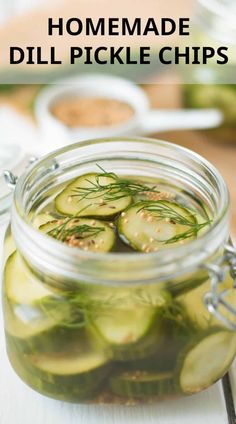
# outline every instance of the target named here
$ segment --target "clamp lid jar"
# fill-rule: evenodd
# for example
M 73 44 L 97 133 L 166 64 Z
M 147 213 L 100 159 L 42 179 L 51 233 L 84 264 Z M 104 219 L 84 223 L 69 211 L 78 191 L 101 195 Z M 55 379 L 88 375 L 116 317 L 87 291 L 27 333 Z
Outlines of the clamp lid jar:
M 199 392 L 221 378 L 230 366 L 235 356 L 236 345 L 235 249 L 229 245 L 229 203 L 228 192 L 222 177 L 214 167 L 195 153 L 166 142 L 142 139 L 106 139 L 81 143 L 58 150 L 35 163 L 17 181 L 12 209 L 11 225 L 6 236 L 6 255 L 4 279 L 4 313 L 8 355 L 14 369 L 27 384 L 43 394 L 68 401 L 102 403 L 129 403 L 154 400 Z M 68 183 L 74 183 L 75 179 L 96 174 L 97 166 L 110 177 L 116 175 L 123 181 L 131 180 L 146 187 L 151 184 L 176 197 L 174 202 L 164 200 L 165 206 L 179 205 L 178 212 L 187 210 L 210 221 L 203 232 L 183 243 L 171 243 L 163 248 L 137 252 L 117 248 L 109 253 L 91 251 L 86 243 L 72 247 L 52 236 L 51 230 L 42 232 L 52 221 L 64 219 L 55 200 L 68 190 Z M 96 218 L 77 214 L 76 218 L 89 224 L 111 229 L 123 230 L 117 223 L 137 205 L 132 199 L 124 211 L 106 219 L 96 212 Z M 137 215 L 133 214 L 129 234 L 136 225 Z M 131 233 L 132 245 L 138 246 L 138 237 Z M 174 223 L 167 220 L 165 234 Z M 152 222 L 142 225 L 142 235 Z

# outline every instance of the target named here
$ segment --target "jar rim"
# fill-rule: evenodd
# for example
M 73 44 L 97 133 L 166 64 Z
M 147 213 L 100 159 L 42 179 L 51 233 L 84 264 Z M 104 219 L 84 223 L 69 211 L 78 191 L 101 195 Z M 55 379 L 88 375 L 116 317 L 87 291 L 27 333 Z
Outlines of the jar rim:
M 20 250 L 29 262 L 35 263 L 36 268 L 39 261 L 34 261 L 32 255 L 36 253 L 34 247 L 39 249 L 43 255 L 53 254 L 56 260 L 52 268 L 58 272 L 58 266 L 61 272 L 60 264 L 63 257 L 67 258 L 67 266 L 66 271 L 71 278 L 76 277 L 78 280 L 78 263 L 75 269 L 76 262 L 86 263 L 96 267 L 97 265 L 105 262 L 111 264 L 110 271 L 114 272 L 115 268 L 119 269 L 119 267 L 123 261 L 132 268 L 139 264 L 138 268 L 141 266 L 146 268 L 151 267 L 161 268 L 163 272 L 157 275 L 168 276 L 173 275 L 173 262 L 179 262 L 178 268 L 190 269 L 197 266 L 209 257 L 216 247 L 220 247 L 229 238 L 228 221 L 229 197 L 228 190 L 223 178 L 217 169 L 213 165 L 200 155 L 184 147 L 168 142 L 154 139 L 138 137 L 132 138 L 126 137 L 116 138 L 110 138 L 90 140 L 73 144 L 59 149 L 47 155 L 32 165 L 19 179 L 16 186 L 12 210 L 12 225 L 13 235 Z M 111 142 L 124 143 L 139 143 L 151 146 L 156 149 L 163 148 L 168 152 L 172 151 L 187 159 L 199 164 L 208 172 L 212 179 L 217 183 L 219 192 L 217 214 L 212 225 L 201 235 L 185 244 L 166 248 L 157 252 L 152 252 L 147 255 L 138 252 L 132 253 L 95 253 L 81 250 L 77 248 L 72 248 L 56 240 L 45 235 L 34 228 L 27 220 L 28 214 L 24 209 L 24 192 L 27 186 L 27 182 L 36 169 L 42 169 L 45 164 L 52 163 L 61 155 L 75 151 L 84 147 L 89 147 Z M 124 280 L 116 275 L 115 279 L 120 282 Z M 196 256 L 197 251 L 202 253 Z

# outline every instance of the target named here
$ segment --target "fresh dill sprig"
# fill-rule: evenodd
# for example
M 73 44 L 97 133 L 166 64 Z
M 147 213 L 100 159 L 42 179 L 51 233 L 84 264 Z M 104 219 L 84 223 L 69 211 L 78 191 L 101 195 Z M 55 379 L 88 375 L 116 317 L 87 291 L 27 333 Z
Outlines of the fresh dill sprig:
M 86 326 L 87 322 L 86 320 L 86 316 L 84 313 L 84 309 L 79 307 L 73 307 L 70 303 L 70 299 L 66 298 L 52 297 L 43 297 L 40 302 L 40 306 L 45 315 L 47 315 L 50 319 L 54 320 L 55 324 L 59 323 L 60 327 L 62 327 L 74 329 L 78 329 Z M 63 322 L 61 319 L 62 313 L 64 317 Z
M 61 327 L 73 329 L 79 329 L 91 324 L 97 316 L 101 315 L 104 316 L 108 316 L 112 313 L 114 306 L 119 306 L 121 299 L 115 296 L 110 296 L 104 299 L 96 300 L 92 298 L 87 294 L 82 292 L 67 292 L 64 298 L 56 297 L 44 297 L 40 302 L 40 306 L 45 315 L 46 315 L 55 321 L 55 325 L 58 321 Z M 63 311 L 64 320 L 61 322 L 61 315 Z
M 171 202 L 167 202 L 162 200 L 158 200 L 156 201 L 144 201 L 140 202 L 140 209 L 136 212 L 145 211 L 150 212 L 157 220 L 157 222 L 165 219 L 169 219 L 170 223 L 177 224 L 188 227 L 187 230 L 172 237 L 166 240 L 162 240 L 164 244 L 170 244 L 178 242 L 192 237 L 197 235 L 200 230 L 209 225 L 212 222 L 209 220 L 199 224 L 195 218 L 195 214 L 191 211 L 190 212 L 189 218 L 185 215 L 183 215 L 175 209 L 175 206 L 179 207 L 180 205 L 173 203 L 174 208 L 171 206 Z
M 66 219 L 63 223 L 50 230 L 47 234 L 54 238 L 63 242 L 64 242 L 69 238 L 73 236 L 76 239 L 85 239 L 91 237 L 95 237 L 103 231 L 105 231 L 105 227 L 92 226 L 85 224 L 79 225 L 79 220 L 77 223 L 78 218 L 73 217 L 69 217 L 71 218 Z M 73 220 L 75 221 L 73 224 Z
M 202 229 L 208 225 L 209 225 L 209 221 L 199 224 L 196 224 L 191 228 L 185 232 L 179 234 L 165 241 L 164 244 L 170 244 L 175 243 L 179 241 L 194 237 L 195 236 L 196 238 L 197 233 Z
M 105 171 L 98 163 L 97 166 L 101 172 L 97 174 L 94 181 L 87 179 L 85 180 L 91 185 L 88 187 L 81 187 L 79 186 L 74 189 L 75 194 L 72 195 L 72 197 L 77 197 L 79 201 L 86 199 L 94 199 L 98 198 L 102 196 L 103 200 L 108 203 L 127 197 L 136 195 L 145 192 L 160 193 L 160 191 L 156 189 L 156 185 L 151 187 L 145 184 L 140 183 L 133 180 L 120 178 L 114 173 Z M 101 179 L 105 177 L 114 180 L 108 184 L 102 184 Z

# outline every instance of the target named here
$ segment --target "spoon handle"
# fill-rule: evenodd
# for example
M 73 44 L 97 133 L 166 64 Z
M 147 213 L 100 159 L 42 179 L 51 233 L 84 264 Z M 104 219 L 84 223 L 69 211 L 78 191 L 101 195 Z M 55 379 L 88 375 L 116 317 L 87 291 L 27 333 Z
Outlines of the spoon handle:
M 190 110 L 153 110 L 144 115 L 141 122 L 141 132 L 144 134 L 148 134 L 158 132 L 175 130 L 200 129 L 204 129 L 213 128 L 219 126 L 223 121 L 223 117 L 221 112 L 216 109 L 202 109 L 200 110 L 194 109 Z

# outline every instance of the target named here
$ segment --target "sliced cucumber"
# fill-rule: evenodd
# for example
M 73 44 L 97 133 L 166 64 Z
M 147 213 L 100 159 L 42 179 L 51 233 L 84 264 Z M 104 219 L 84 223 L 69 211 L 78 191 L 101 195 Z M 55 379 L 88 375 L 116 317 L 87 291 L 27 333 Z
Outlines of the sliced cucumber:
M 156 352 L 156 357 L 153 356 L 153 366 L 154 364 L 154 358 L 156 363 L 156 370 L 168 370 L 173 372 L 176 366 L 177 359 L 180 353 L 185 347 L 189 343 L 189 339 L 197 335 L 198 328 L 190 319 L 182 305 L 175 301 L 169 304 L 162 308 L 162 312 L 160 313 L 161 319 L 161 325 L 164 333 L 163 342 L 160 349 Z M 150 366 L 152 362 L 150 359 Z
M 50 330 L 60 323 L 69 320 L 71 315 L 71 308 L 68 302 L 54 295 L 51 291 L 41 284 L 39 280 L 30 271 L 19 253 L 15 252 L 9 258 L 6 264 L 4 274 L 4 303 L 6 331 L 11 335 L 21 339 L 24 339 L 40 335 Z
M 36 336 L 41 335 L 55 327 L 55 320 L 51 317 L 43 315 L 39 308 L 33 308 L 28 305 L 26 310 L 17 306 L 8 305 L 7 300 L 4 305 L 5 321 L 5 328 L 6 332 L 13 336 L 18 338 L 21 340 L 30 338 Z
M 231 127 L 235 128 L 236 116 L 236 111 L 235 106 L 236 94 L 235 85 L 229 84 L 225 85 L 207 84 L 201 85 L 186 85 L 185 92 L 185 101 L 188 106 L 196 108 L 213 108 L 217 106 L 224 114 L 224 126 Z
M 187 315 L 183 307 L 175 301 L 174 301 L 162 307 L 158 312 L 160 324 L 160 331 L 162 332 L 163 336 L 162 342 L 158 344 L 155 352 L 150 356 L 146 356 L 145 358 L 133 361 L 134 362 L 128 361 L 125 365 L 126 369 L 145 371 L 154 373 L 166 371 L 170 371 L 173 372 L 176 367 L 177 359 L 180 353 L 185 347 L 189 343 L 189 339 L 198 334 L 197 329 L 193 324 Z
M 179 384 L 182 391 L 187 394 L 191 394 L 199 392 L 208 387 L 222 377 L 229 367 L 235 356 L 236 350 L 236 335 L 232 332 L 213 329 L 202 333 L 202 335 L 192 344 L 187 349 L 181 356 L 179 362 Z
M 86 376 L 87 373 L 97 369 L 107 363 L 107 359 L 103 353 L 104 352 L 88 352 L 81 354 L 76 352 L 72 355 L 67 353 L 67 356 L 63 356 L 61 353 L 57 354 L 55 353 L 51 355 L 37 355 L 29 357 L 30 362 L 41 371 L 52 375 L 56 377 L 63 376 L 71 376 L 80 375 L 81 377 Z
M 170 247 L 170 244 L 166 244 L 165 242 L 189 230 L 189 226 L 178 224 L 168 218 L 162 219 L 158 216 L 156 212 L 149 212 L 143 209 L 146 204 L 140 204 L 129 207 L 119 218 L 118 227 L 119 235 L 123 241 L 131 246 L 136 250 L 147 252 L 152 252 L 166 247 Z M 185 208 L 176 203 L 162 200 L 163 201 L 156 201 L 155 205 L 160 204 L 167 208 L 171 208 L 176 213 L 188 219 L 191 223 L 195 224 L 196 222 L 195 218 L 188 209 Z M 193 237 L 187 237 L 186 239 L 174 242 L 177 244 L 188 241 Z M 154 204 L 150 201 L 150 205 Z
M 119 199 L 110 201 L 106 200 L 106 195 L 109 189 L 109 185 L 114 185 L 115 181 L 112 177 L 106 176 L 98 176 L 100 174 L 92 173 L 81 176 L 71 183 L 56 197 L 55 202 L 56 209 L 61 213 L 67 215 L 73 215 L 78 214 L 79 216 L 108 217 L 113 216 L 127 208 L 130 204 L 132 200 L 131 196 L 124 192 L 118 192 Z M 114 188 L 109 191 L 109 194 L 114 193 L 114 198 L 118 188 Z M 95 190 L 99 183 L 99 190 Z
M 156 373 L 144 371 L 136 371 L 126 372 L 126 371 L 111 378 L 110 382 L 110 386 L 113 392 L 118 395 L 123 396 L 138 397 L 153 396 L 164 397 L 169 395 L 174 392 L 174 385 L 173 378 L 172 374 L 168 372 L 162 373 Z
M 61 349 L 57 352 L 45 354 L 36 353 L 32 355 L 27 355 L 17 350 L 11 341 L 8 346 L 9 356 L 12 364 L 21 375 L 25 381 L 35 389 L 47 395 L 61 399 L 72 400 L 76 400 L 89 399 L 97 393 L 101 389 L 108 374 L 111 368 L 111 364 L 107 361 L 107 357 L 101 350 L 93 348 L 89 343 L 85 345 L 86 341 L 83 336 L 74 341 L 74 345 L 70 346 L 71 350 L 65 349 L 65 352 Z
M 123 361 L 125 361 L 142 358 L 150 355 L 158 348 L 163 339 L 163 335 L 157 317 L 155 308 L 142 308 L 140 307 L 136 309 L 120 309 L 104 310 L 99 314 L 98 310 L 94 321 L 94 325 L 104 340 L 110 347 L 113 359 Z
M 170 294 L 164 290 L 162 284 L 156 284 L 144 287 L 132 288 L 119 288 L 115 287 L 111 289 L 91 286 L 91 290 L 87 290 L 86 293 L 88 304 L 93 305 L 92 321 L 95 327 L 110 350 L 113 358 L 117 360 L 126 361 L 142 358 L 148 356 L 157 351 L 162 341 L 163 335 L 160 322 L 160 316 L 161 312 L 171 300 Z
M 153 320 L 154 312 L 151 310 L 145 310 L 140 309 L 134 310 L 114 310 L 114 309 L 109 312 L 111 313 L 105 312 L 104 314 L 97 317 L 94 322 L 96 326 L 102 334 L 107 341 L 112 344 L 119 346 L 125 344 L 133 344 L 147 333 Z
M 195 288 L 190 291 L 178 297 L 178 301 L 184 308 L 186 312 L 189 317 L 189 319 L 197 325 L 199 329 L 207 329 L 211 325 L 216 322 L 217 322 L 213 315 L 209 313 L 209 312 L 204 302 L 204 298 L 206 294 L 211 291 L 211 285 L 209 280 Z
M 47 213 L 41 213 L 34 218 L 32 223 L 33 227 L 37 229 L 41 226 L 49 222 L 54 220 L 55 218 L 51 215 Z
M 15 242 L 10 232 L 8 231 L 5 239 L 4 248 L 4 259 L 7 260 L 13 252 L 15 252 L 16 249 Z M 33 227 L 37 228 L 37 229 L 42 225 L 49 221 L 54 219 L 50 214 L 42 213 L 35 218 L 32 223 Z
M 178 301 L 184 308 L 187 314 L 192 321 L 194 323 L 201 329 L 206 329 L 213 325 L 218 326 L 222 325 L 222 329 L 224 326 L 216 317 L 208 311 L 204 301 L 206 294 L 212 292 L 211 283 L 208 276 L 205 282 L 203 282 L 197 287 L 178 297 Z M 236 299 L 236 295 L 235 290 L 231 290 L 233 286 L 233 280 L 231 275 L 227 272 L 224 282 L 221 283 L 220 288 L 220 292 L 227 290 L 228 294 L 224 296 L 225 301 L 231 304 L 235 304 Z M 232 313 L 225 308 L 219 305 L 219 312 L 227 319 L 232 320 Z
M 6 263 L 4 272 L 5 288 L 5 292 L 8 299 L 12 302 L 16 304 L 22 305 L 31 305 L 42 300 L 44 298 L 52 295 L 52 292 L 47 288 L 37 279 L 33 273 L 31 273 L 23 259 L 21 257 L 19 253 L 15 252 L 9 258 Z
M 79 338 L 80 336 L 81 329 L 70 329 L 60 326 L 55 325 L 51 327 L 47 327 L 40 332 L 34 332 L 31 334 L 26 332 L 27 326 L 22 326 L 20 327 L 18 322 L 19 334 L 12 335 L 9 331 L 6 331 L 6 336 L 8 341 L 15 346 L 16 350 L 25 354 L 46 354 L 59 351 L 68 349 L 69 350 L 74 340 Z M 24 335 L 27 337 L 22 337 Z
M 115 231 L 105 223 L 94 219 L 78 218 L 70 219 L 64 219 L 51 221 L 39 227 L 41 231 L 68 244 L 73 247 L 77 247 L 81 249 L 99 253 L 104 253 L 109 252 L 113 248 L 115 241 Z M 73 231 L 72 235 L 69 231 Z

